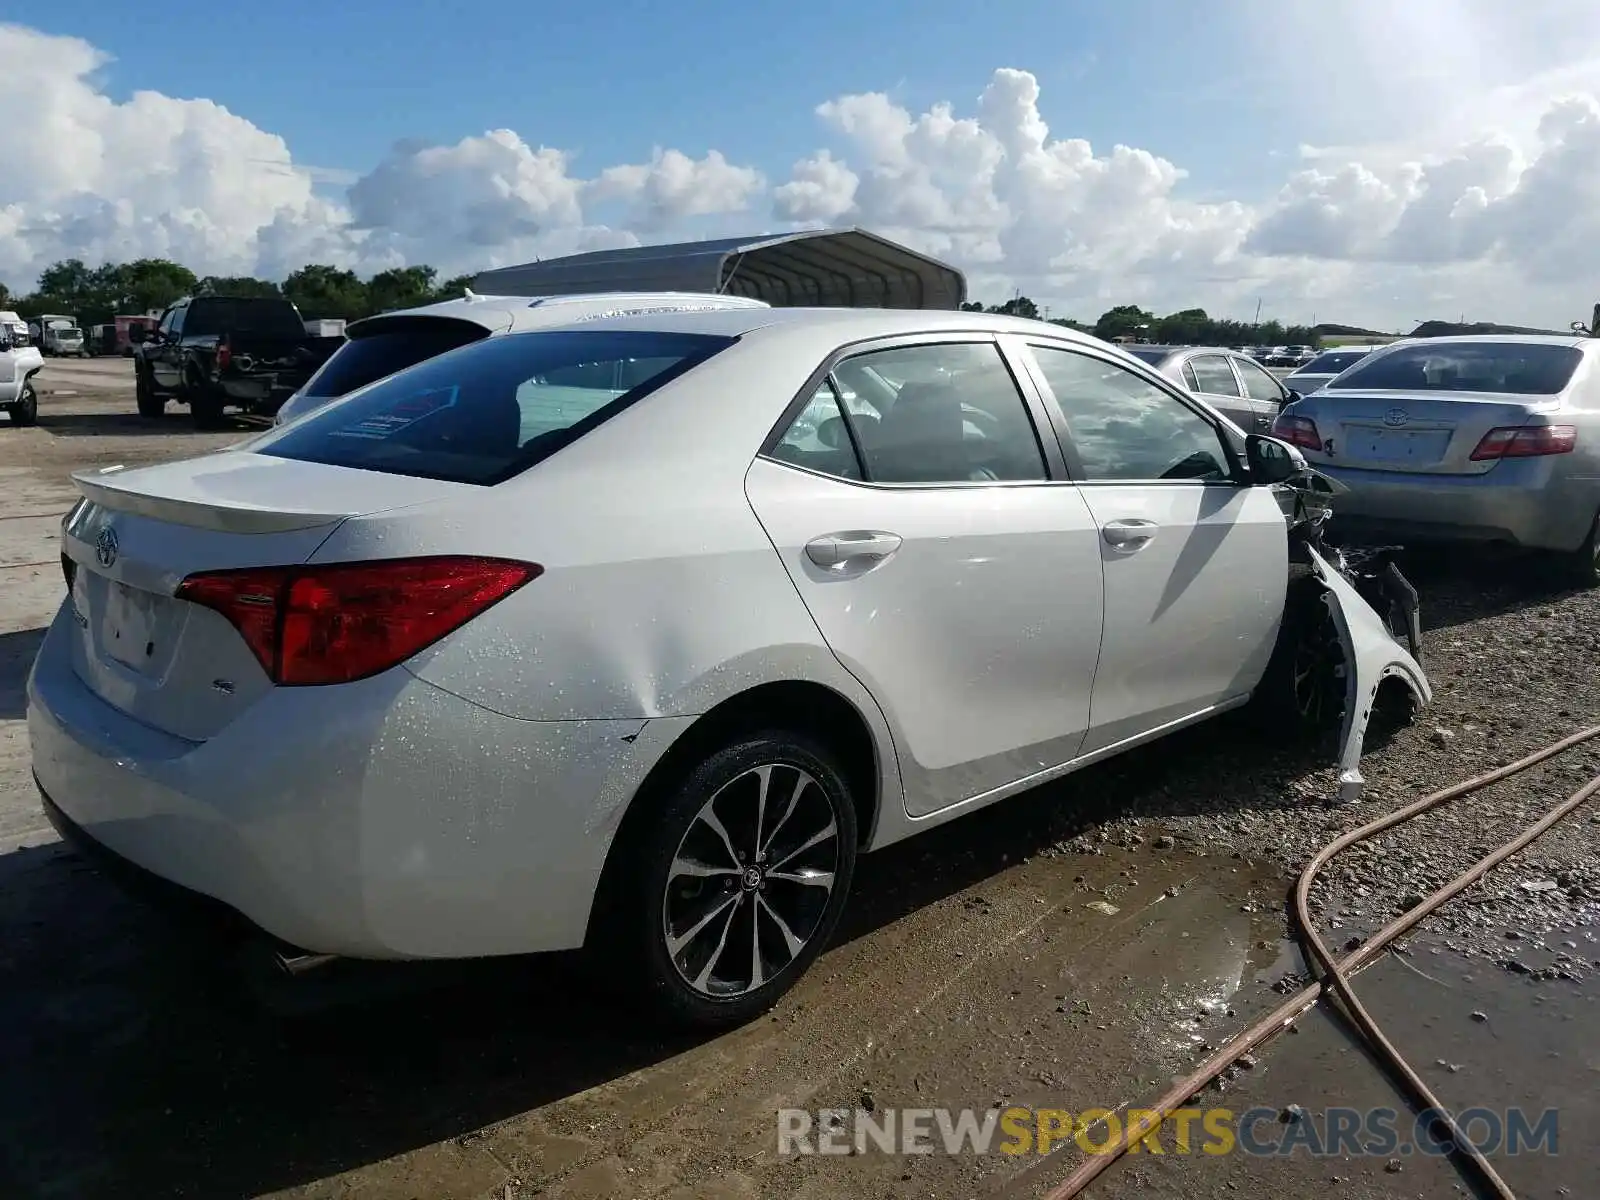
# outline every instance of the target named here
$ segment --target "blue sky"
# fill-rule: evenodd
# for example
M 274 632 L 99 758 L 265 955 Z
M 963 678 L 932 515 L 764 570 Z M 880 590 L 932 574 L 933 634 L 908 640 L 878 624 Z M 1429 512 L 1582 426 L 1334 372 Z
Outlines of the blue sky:
M 1172 0 L 1126 0 L 1116 5 L 1043 0 L 920 0 L 916 4 L 820 0 L 763 14 L 753 5 L 725 0 L 601 0 L 595 3 L 339 3 L 286 0 L 251 6 L 175 0 L 136 20 L 123 0 L 36 8 L 27 19 L 45 32 L 84 36 L 116 57 L 102 76 L 107 93 L 119 100 L 140 89 L 211 99 L 286 139 L 297 161 L 365 172 L 401 137 L 443 143 L 505 125 L 530 141 L 577 150 L 579 170 L 643 159 L 656 144 L 698 155 L 711 148 L 777 176 L 822 140 L 815 105 L 844 93 L 884 91 L 915 113 L 945 99 L 967 110 L 997 66 L 1023 67 L 1040 77 L 1045 115 L 1058 135 L 1086 137 L 1100 149 L 1122 141 L 1188 164 L 1198 191 L 1268 188 L 1283 172 L 1264 151 L 1292 152 L 1311 130 L 1293 126 L 1239 37 L 1256 22 L 1248 5 L 1224 14 Z
M 1059 311 L 1091 316 L 1113 303 L 1135 301 L 1162 312 L 1198 304 L 1218 313 L 1329 317 L 1386 329 L 1432 313 L 1564 326 L 1600 277 L 1600 75 L 1600 30 L 1580 0 L 1547 0 L 1520 8 L 1489 0 L 1253 0 L 1088 2 L 1084 0 L 824 0 L 768 11 L 726 0 L 512 4 L 284 0 L 250 6 L 176 0 L 154 7 L 89 0 L 30 9 L 0 26 L 0 107 L 30 117 L 10 128 L 0 191 L 0 282 L 19 289 L 60 258 L 173 257 L 204 273 L 282 275 L 310 261 L 369 271 L 423 261 L 451 274 L 603 245 L 856 223 L 954 261 L 988 299 L 1020 288 Z

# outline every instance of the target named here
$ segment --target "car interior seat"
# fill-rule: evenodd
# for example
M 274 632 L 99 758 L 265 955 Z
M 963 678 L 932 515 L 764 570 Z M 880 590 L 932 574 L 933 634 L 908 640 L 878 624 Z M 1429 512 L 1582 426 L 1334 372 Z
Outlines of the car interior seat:
M 969 479 L 972 468 L 964 444 L 964 422 L 960 393 L 955 387 L 944 383 L 908 383 L 902 387 L 895 402 L 878 425 L 869 447 L 874 476 L 901 482 L 934 482 Z

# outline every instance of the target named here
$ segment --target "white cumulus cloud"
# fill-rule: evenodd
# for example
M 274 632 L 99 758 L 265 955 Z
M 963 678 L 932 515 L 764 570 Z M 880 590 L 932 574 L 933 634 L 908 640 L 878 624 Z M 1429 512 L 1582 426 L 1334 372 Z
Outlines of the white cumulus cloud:
M 1452 119 L 1411 123 L 1409 140 L 1305 150 L 1274 184 L 1236 197 L 1200 190 L 1184 162 L 1129 145 L 1094 145 L 1047 122 L 1039 79 L 1024 69 L 998 68 L 978 95 L 913 111 L 880 91 L 838 96 L 818 104 L 815 148 L 792 147 L 787 176 L 707 150 L 655 149 L 643 163 L 594 164 L 537 141 L 536 130 L 489 129 L 442 146 L 402 140 L 366 172 L 298 163 L 283 139 L 209 100 L 144 91 L 113 100 L 100 81 L 109 59 L 89 42 L 0 23 L 0 107 L 12 113 L 0 182 L 0 282 L 25 291 L 45 265 L 70 256 L 96 263 L 149 255 L 174 258 L 203 273 L 282 275 L 311 260 L 366 270 L 426 261 L 447 275 L 537 257 L 697 235 L 854 223 L 952 260 L 968 271 L 974 296 L 997 300 L 1017 287 L 1061 313 L 1091 318 L 1111 303 L 1134 301 L 1162 311 L 1191 306 L 1245 316 L 1263 296 L 1278 315 L 1400 324 L 1466 309 L 1483 318 L 1561 325 L 1593 303 L 1600 256 L 1600 51 L 1581 61 L 1534 60 L 1520 78 L 1477 68 L 1473 41 L 1456 45 L 1453 70 L 1418 76 L 1407 95 L 1440 97 L 1465 72 L 1486 102 L 1444 106 Z M 1388 49 L 1373 40 L 1368 57 L 1390 77 Z M 1345 89 L 1359 100 L 1360 55 Z

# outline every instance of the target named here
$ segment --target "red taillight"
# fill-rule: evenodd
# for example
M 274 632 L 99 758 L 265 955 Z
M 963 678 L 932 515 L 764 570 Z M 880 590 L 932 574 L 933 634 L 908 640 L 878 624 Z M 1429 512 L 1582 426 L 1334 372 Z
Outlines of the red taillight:
M 1498 427 L 1486 433 L 1470 456 L 1473 461 L 1493 460 L 1570 453 L 1576 447 L 1577 427 L 1569 425 L 1550 425 L 1546 426 Z
M 218 611 L 235 626 L 271 678 L 281 685 L 318 685 L 353 681 L 380 673 L 415 655 L 543 572 L 539 565 L 492 558 L 447 556 L 331 565 L 221 571 L 190 576 L 178 587 L 177 597 Z
M 1275 419 L 1272 429 L 1272 436 L 1288 442 L 1301 448 L 1320 451 L 1322 446 L 1322 441 L 1315 422 L 1311 418 L 1289 414 L 1281 414 Z
M 231 347 L 225 339 L 219 343 L 216 349 L 215 356 L 217 370 L 226 370 L 231 362 Z

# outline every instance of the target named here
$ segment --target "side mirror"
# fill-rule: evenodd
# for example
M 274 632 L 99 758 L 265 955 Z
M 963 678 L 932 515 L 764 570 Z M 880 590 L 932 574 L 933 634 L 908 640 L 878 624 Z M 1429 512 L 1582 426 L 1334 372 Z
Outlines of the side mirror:
M 1306 460 L 1300 450 L 1287 442 L 1260 434 L 1249 434 L 1246 439 L 1246 457 L 1252 483 L 1260 485 L 1269 485 L 1283 483 L 1309 468 Z

